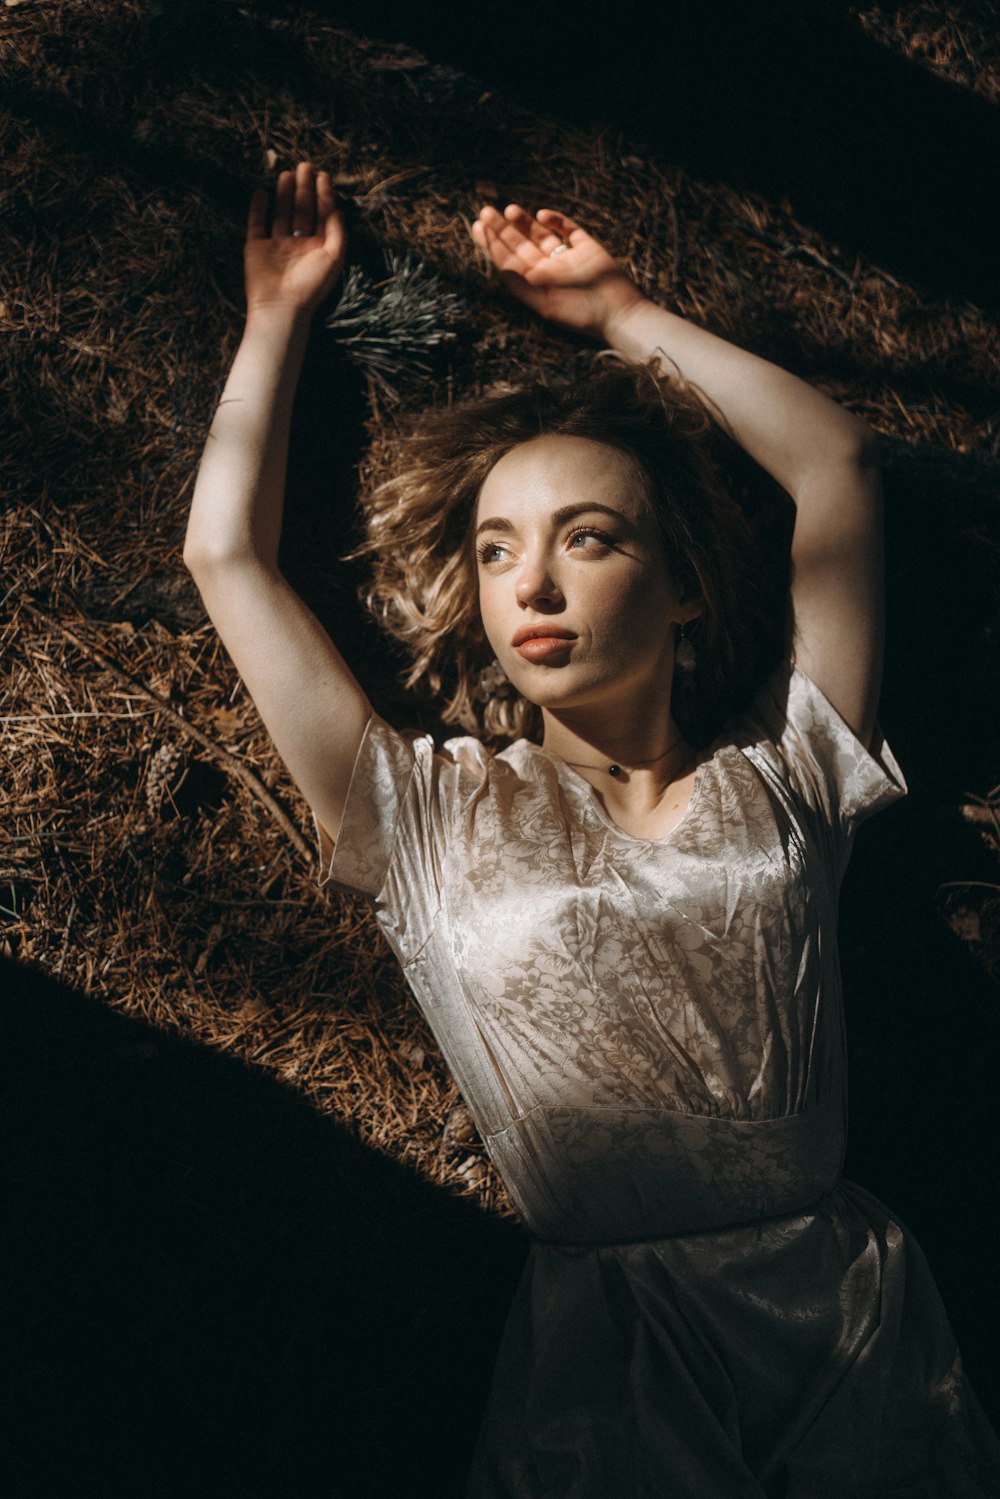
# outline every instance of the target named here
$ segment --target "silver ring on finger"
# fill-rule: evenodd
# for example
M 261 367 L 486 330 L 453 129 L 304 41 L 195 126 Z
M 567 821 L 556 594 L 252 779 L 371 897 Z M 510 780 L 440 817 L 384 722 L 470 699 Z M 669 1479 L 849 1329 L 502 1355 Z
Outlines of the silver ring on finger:
M 571 247 L 564 243 L 555 247 L 550 253 L 550 257 L 565 252 Z
M 309 231 L 298 229 L 292 231 L 292 237 L 309 237 Z

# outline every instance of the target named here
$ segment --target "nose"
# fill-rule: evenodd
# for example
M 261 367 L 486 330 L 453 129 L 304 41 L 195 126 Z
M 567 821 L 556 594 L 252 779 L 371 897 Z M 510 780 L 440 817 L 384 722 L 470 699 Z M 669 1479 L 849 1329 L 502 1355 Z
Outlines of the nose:
M 546 559 L 542 557 L 534 559 L 526 557 L 520 570 L 515 584 L 515 595 L 519 604 L 526 609 L 531 607 L 550 610 L 563 605 L 564 599 L 560 588 Z

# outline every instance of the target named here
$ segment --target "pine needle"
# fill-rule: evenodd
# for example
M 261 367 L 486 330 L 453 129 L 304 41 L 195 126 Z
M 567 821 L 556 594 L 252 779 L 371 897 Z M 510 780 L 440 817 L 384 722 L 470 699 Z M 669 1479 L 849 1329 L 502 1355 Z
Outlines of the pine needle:
M 338 307 L 324 322 L 350 359 L 366 371 L 389 399 L 399 400 L 399 384 L 431 377 L 442 352 L 457 336 L 448 325 L 458 320 L 464 310 L 460 296 L 444 287 L 440 275 L 425 263 L 389 250 L 385 255 L 390 275 L 385 282 L 376 283 L 356 265 L 348 269 Z

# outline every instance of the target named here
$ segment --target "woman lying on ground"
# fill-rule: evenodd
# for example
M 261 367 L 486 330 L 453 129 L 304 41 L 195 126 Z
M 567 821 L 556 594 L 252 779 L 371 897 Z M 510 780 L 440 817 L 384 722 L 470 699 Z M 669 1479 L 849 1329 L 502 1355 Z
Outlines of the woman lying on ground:
M 316 820 L 324 883 L 367 894 L 534 1241 L 504 1336 L 468 1491 L 476 1499 L 685 1499 L 862 1495 L 985 1496 L 1000 1491 L 999 1448 L 966 1381 L 940 1300 L 919 1247 L 882 1204 L 843 1176 L 844 1044 L 836 941 L 837 893 L 858 824 L 905 794 L 903 775 L 875 724 L 883 651 L 880 484 L 874 432 L 803 381 L 652 304 L 590 235 L 559 212 L 482 208 L 472 235 L 512 293 L 557 325 L 590 335 L 619 354 L 579 380 L 503 391 L 424 416 L 402 441 L 399 473 L 371 497 L 367 523 L 374 607 L 412 652 L 414 675 L 442 687 L 442 716 L 469 732 L 443 746 L 389 726 L 277 566 L 290 411 L 312 314 L 340 275 L 345 239 L 328 176 L 305 163 L 279 177 L 270 232 L 265 192 L 253 196 L 245 252 L 248 323 L 200 467 L 184 554 L 212 619 Z M 708 452 L 716 420 L 795 501 L 788 654 L 751 693 L 759 624 L 744 524 Z M 481 732 L 514 741 L 491 755 Z

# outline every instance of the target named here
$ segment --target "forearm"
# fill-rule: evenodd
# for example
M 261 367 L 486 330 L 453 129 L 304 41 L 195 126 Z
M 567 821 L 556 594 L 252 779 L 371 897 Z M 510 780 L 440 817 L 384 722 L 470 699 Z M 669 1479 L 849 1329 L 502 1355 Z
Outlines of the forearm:
M 712 414 L 738 443 L 793 497 L 812 476 L 841 465 L 870 461 L 875 435 L 868 425 L 798 377 L 642 298 L 625 308 L 604 327 L 604 337 L 611 347 L 630 360 L 645 360 L 660 350 L 677 365 L 682 375 L 707 397 Z
M 184 558 L 188 566 L 238 558 L 249 558 L 276 566 L 280 539 L 292 409 L 308 338 L 309 315 L 273 312 L 249 318 L 211 427 L 198 470 L 184 546 Z

